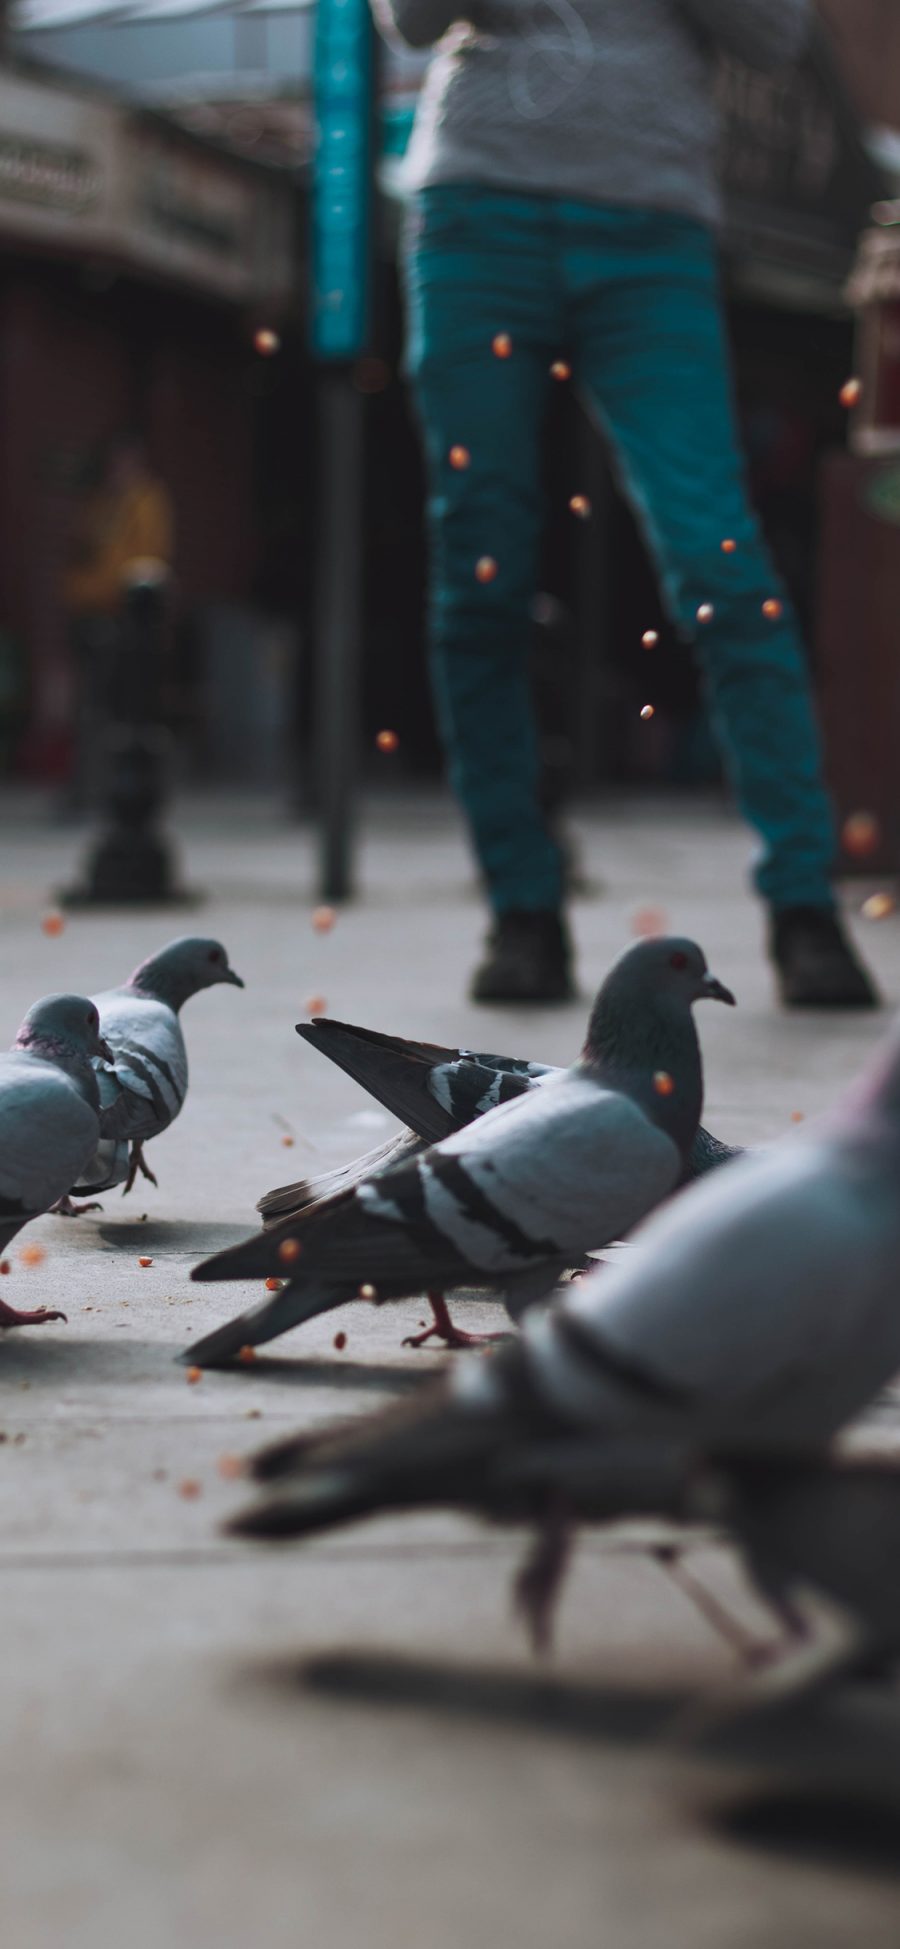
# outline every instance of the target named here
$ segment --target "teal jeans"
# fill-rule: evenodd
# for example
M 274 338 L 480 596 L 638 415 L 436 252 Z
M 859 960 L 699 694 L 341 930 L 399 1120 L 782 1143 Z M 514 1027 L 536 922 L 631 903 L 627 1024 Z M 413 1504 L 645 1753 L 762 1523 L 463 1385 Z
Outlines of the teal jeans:
M 539 473 L 541 429 L 556 359 L 571 363 L 574 382 L 601 424 L 655 562 L 668 612 L 700 660 L 711 716 L 739 807 L 762 841 L 755 877 L 759 894 L 776 906 L 830 903 L 834 839 L 805 657 L 795 620 L 749 505 L 734 418 L 713 238 L 702 224 L 676 214 L 502 192 L 464 183 L 420 191 L 410 212 L 407 234 L 408 363 L 424 428 L 430 487 L 430 652 L 439 723 L 455 792 L 465 809 L 494 910 L 558 907 L 562 893 L 561 861 L 537 805 L 538 754 L 529 678 L 530 620 L 543 515 Z M 491 347 L 496 334 L 509 334 L 512 355 L 498 358 Z M 492 580 L 480 580 L 475 567 L 485 558 L 497 566 Z M 468 465 L 452 465 L 452 448 L 466 449 Z M 763 614 L 764 601 L 783 605 L 774 620 Z M 712 620 L 698 624 L 697 610 L 711 603 Z

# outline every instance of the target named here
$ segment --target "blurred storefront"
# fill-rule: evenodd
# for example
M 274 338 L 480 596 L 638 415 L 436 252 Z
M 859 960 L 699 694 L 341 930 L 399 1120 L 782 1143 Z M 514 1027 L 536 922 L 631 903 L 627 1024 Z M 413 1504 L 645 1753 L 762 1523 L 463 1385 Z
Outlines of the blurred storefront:
M 839 393 L 854 363 L 854 329 L 845 289 L 860 232 L 891 191 L 892 128 L 900 128 L 900 68 L 881 73 L 896 0 L 820 0 L 827 27 L 795 70 L 771 76 L 725 61 L 720 73 L 727 217 L 723 248 L 739 402 L 755 499 L 818 659 L 821 634 L 819 491 L 825 457 L 846 446 L 847 418 Z M 550 659 L 567 692 L 548 707 L 558 748 L 560 723 L 570 726 L 570 768 L 581 784 L 642 777 L 695 780 L 717 776 L 690 659 L 670 635 L 633 521 L 616 493 L 599 440 L 562 387 L 546 432 L 548 520 L 539 584 L 565 622 L 566 653 Z M 288 179 L 302 184 L 312 145 L 310 0 L 197 0 L 19 0 L 20 43 L 68 66 L 141 88 L 185 128 L 217 146 L 190 150 L 220 171 L 226 147 L 241 161 L 240 181 L 289 200 Z M 382 105 L 380 285 L 374 351 L 358 374 L 368 400 L 366 721 L 400 729 L 403 765 L 426 771 L 438 763 L 427 692 L 423 639 L 422 484 L 416 432 L 400 367 L 402 320 L 397 268 L 403 154 L 425 58 L 392 52 L 384 65 Z M 246 351 L 248 309 L 278 303 L 262 286 L 225 290 L 227 249 L 206 243 L 203 272 L 190 281 L 185 261 L 125 258 L 120 223 L 117 269 L 100 302 L 89 280 L 109 274 L 88 264 L 65 271 L 72 315 L 88 316 L 104 342 L 115 338 L 126 392 L 137 360 L 145 399 L 157 402 L 156 464 L 187 470 L 185 401 L 194 385 L 211 396 L 203 415 L 230 424 L 234 455 L 249 436 L 244 392 L 260 375 Z M 222 516 L 196 544 L 197 575 L 186 559 L 178 567 L 192 587 L 210 573 L 215 548 L 229 597 L 240 594 L 252 517 L 275 492 L 265 574 L 286 612 L 307 607 L 316 465 L 307 442 L 310 374 L 300 352 L 280 365 L 281 408 L 265 422 L 265 466 L 235 466 Z M 591 523 L 571 522 L 567 507 L 573 486 L 592 500 Z M 214 441 L 191 465 L 221 476 L 223 448 Z M 648 625 L 660 631 L 659 649 L 636 659 L 633 648 Z M 634 708 L 651 690 L 658 706 L 650 733 Z M 85 376 L 68 408 L 76 420 L 92 390 Z M 117 360 L 94 351 L 104 381 Z M 143 212 L 129 244 L 139 254 Z M 249 158 L 265 158 L 269 171 L 250 169 Z M 301 449 L 294 476 L 287 450 Z M 295 290 L 303 272 L 294 255 Z
M 301 291 L 294 190 L 284 176 L 192 136 L 167 119 L 38 68 L 0 70 L 0 622 L 6 681 L 2 688 L 6 720 L 20 716 L 19 757 L 28 770 L 50 776 L 65 766 L 70 727 L 72 677 L 61 593 L 75 505 L 96 452 L 123 429 L 138 429 L 175 506 L 177 620 L 186 628 L 212 605 L 248 604 L 258 569 L 259 510 L 256 486 L 260 380 L 253 332 L 262 325 L 287 331 Z

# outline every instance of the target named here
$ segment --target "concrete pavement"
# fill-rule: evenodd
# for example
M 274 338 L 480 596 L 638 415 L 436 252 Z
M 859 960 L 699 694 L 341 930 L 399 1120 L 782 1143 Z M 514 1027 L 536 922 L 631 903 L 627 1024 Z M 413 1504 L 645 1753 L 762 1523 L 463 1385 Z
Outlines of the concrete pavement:
M 314 1322 L 246 1370 L 189 1383 L 173 1356 L 237 1305 L 242 1289 L 190 1286 L 191 1263 L 254 1225 L 254 1199 L 272 1183 L 333 1164 L 387 1135 L 391 1123 L 292 1034 L 309 1003 L 403 1033 L 566 1060 L 579 1043 L 585 1003 L 535 1013 L 473 1010 L 462 997 L 482 922 L 460 833 L 441 800 L 378 801 L 365 820 L 362 897 L 326 936 L 315 934 L 312 841 L 264 801 L 194 802 L 181 811 L 187 877 L 209 894 L 195 914 L 75 915 L 55 939 L 40 930 L 53 888 L 73 878 L 84 837 L 52 830 L 35 803 L 10 799 L 4 815 L 0 1028 L 9 1040 L 28 1003 L 49 989 L 105 987 L 166 939 L 192 928 L 221 936 L 248 987 L 200 995 L 185 1010 L 193 1082 L 184 1115 L 151 1152 L 159 1180 L 75 1223 L 47 1218 L 29 1231 L 48 1257 L 31 1271 L 14 1258 L 9 1299 L 64 1306 L 69 1323 L 5 1335 L 0 1346 L 0 1715 L 4 1783 L 0 1840 L 3 1940 L 13 1949 L 275 1949 L 308 1942 L 318 1949 L 549 1949 L 750 1949 L 766 1944 L 837 1949 L 856 1932 L 897 1949 L 896 1869 L 900 1854 L 900 1708 L 887 1693 L 847 1692 L 804 1724 L 687 1748 L 674 1737 L 682 1707 L 729 1678 L 729 1654 L 627 1532 L 585 1538 L 565 1597 L 553 1663 L 537 1671 L 508 1615 L 508 1582 L 523 1540 L 446 1516 L 382 1522 L 285 1554 L 226 1544 L 216 1526 L 244 1493 L 227 1475 L 233 1458 L 277 1431 L 363 1410 L 420 1381 L 443 1357 L 401 1348 L 421 1307 L 346 1308 L 338 1353 L 333 1319 Z M 760 918 L 744 887 L 748 842 L 716 805 L 677 801 L 594 810 L 581 824 L 585 864 L 604 884 L 576 913 L 584 991 L 627 937 L 635 909 L 662 904 L 674 930 L 695 934 L 741 1006 L 702 1015 L 710 1127 L 735 1142 L 774 1138 L 826 1105 L 875 1041 L 878 1020 L 778 1016 L 758 945 Z M 706 1548 L 697 1569 L 757 1629 L 764 1624 L 727 1553 Z M 899 1000 L 898 920 L 864 928 L 864 941 L 891 1001 Z M 900 1439 L 900 1410 L 889 1400 L 872 1421 L 878 1441 Z

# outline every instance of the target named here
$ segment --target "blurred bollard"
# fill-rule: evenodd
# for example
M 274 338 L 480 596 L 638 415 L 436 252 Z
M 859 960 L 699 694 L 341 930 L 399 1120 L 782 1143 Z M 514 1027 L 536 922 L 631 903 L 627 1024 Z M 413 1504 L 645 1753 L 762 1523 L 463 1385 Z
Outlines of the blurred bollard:
M 162 722 L 163 669 L 168 616 L 169 569 L 165 563 L 150 559 L 133 562 L 124 591 L 119 645 L 110 667 L 106 714 L 108 727 L 100 756 L 103 830 L 90 846 L 83 881 L 60 896 L 66 906 L 179 903 L 189 897 L 175 883 L 171 848 L 156 824 L 165 799 L 171 739 Z

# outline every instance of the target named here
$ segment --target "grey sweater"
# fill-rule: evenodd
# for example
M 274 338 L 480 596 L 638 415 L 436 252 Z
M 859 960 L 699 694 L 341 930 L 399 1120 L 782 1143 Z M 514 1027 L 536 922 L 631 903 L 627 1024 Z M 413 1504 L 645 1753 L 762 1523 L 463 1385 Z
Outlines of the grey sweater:
M 802 49 L 810 19 L 810 0 L 468 0 L 371 0 L 379 26 L 417 48 L 441 41 L 425 79 L 408 158 L 407 180 L 411 186 L 466 182 L 621 205 L 671 209 L 713 224 L 720 213 L 715 169 L 718 125 L 712 82 L 717 51 L 726 50 L 761 67 L 787 62 Z

